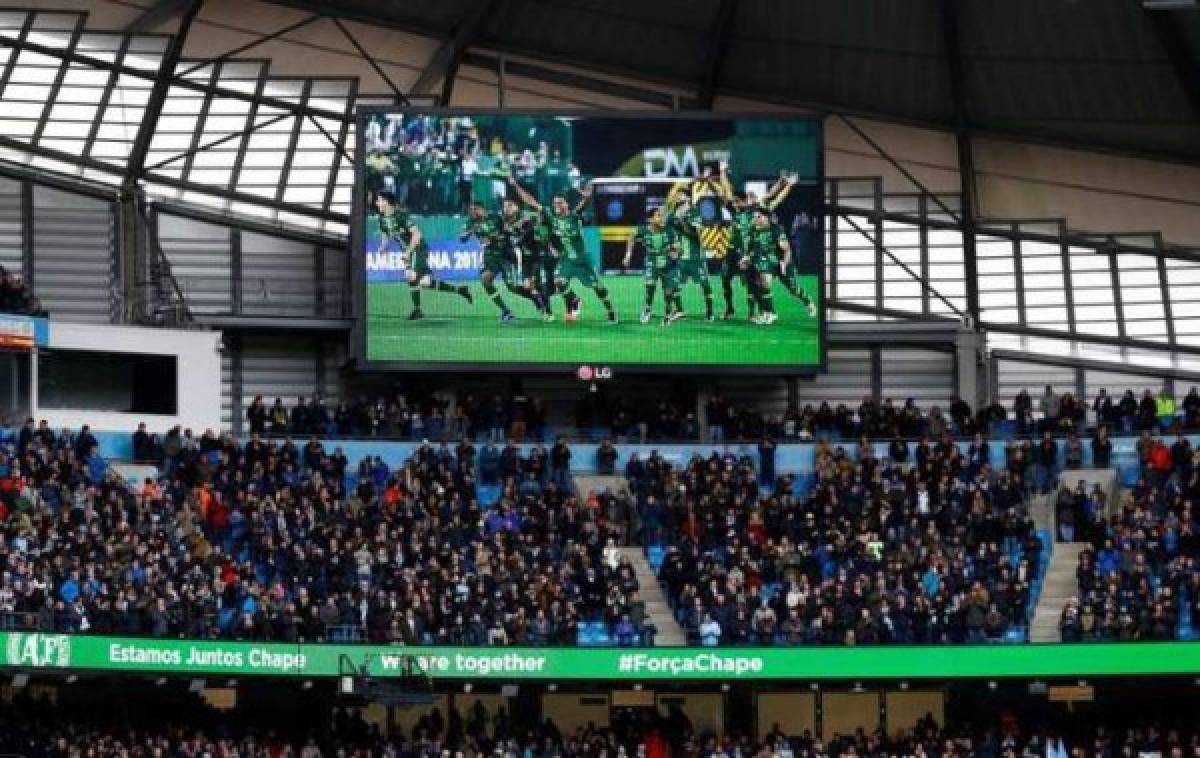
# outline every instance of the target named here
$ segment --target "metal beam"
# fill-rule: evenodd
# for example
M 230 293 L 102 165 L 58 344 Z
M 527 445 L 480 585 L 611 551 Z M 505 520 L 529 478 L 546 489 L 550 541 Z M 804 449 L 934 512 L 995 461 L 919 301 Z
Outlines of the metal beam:
M 283 120 L 295 117 L 290 114 L 281 114 L 267 120 L 259 122 L 242 130 L 228 134 L 204 144 L 199 144 L 185 151 L 180 152 L 146 167 L 146 172 L 153 172 L 175 162 L 192 157 L 201 152 L 209 150 L 236 139 L 240 139 Z M 185 175 L 189 172 L 185 170 L 183 174 Z
M 709 29 L 704 62 L 703 77 L 697 92 L 698 106 L 702 109 L 711 110 L 715 99 L 715 90 L 720 78 L 729 41 L 736 18 L 737 0 L 721 0 Z
M 401 104 L 408 105 L 407 95 L 400 89 L 370 53 L 349 30 L 339 18 L 333 17 L 333 21 L 338 28 L 373 69 L 389 86 Z
M 499 0 L 485 0 L 471 3 L 467 12 L 457 25 L 455 35 L 441 44 L 420 74 L 417 80 L 410 89 L 409 94 L 427 95 L 432 94 L 434 84 L 440 80 L 443 84 L 442 89 L 442 105 L 448 104 L 457 70 L 467 49 L 474 43 L 487 20 L 499 5 Z
M 1182 30 L 1184 23 L 1173 18 L 1173 14 L 1198 13 L 1195 8 L 1180 10 L 1154 10 L 1142 4 L 1142 0 L 1132 0 L 1142 7 L 1173 69 L 1179 84 L 1190 104 L 1197 118 L 1200 118 L 1200 63 L 1197 59 L 1197 53 L 1192 50 Z
M 188 6 L 183 12 L 176 32 L 168 45 L 148 97 L 142 121 L 130 151 L 123 178 L 124 185 L 132 186 L 143 173 L 146 157 L 173 79 L 175 71 L 180 62 L 188 33 L 203 4 L 203 0 L 189 0 Z
M 191 74 L 210 65 L 216 65 L 248 51 L 266 42 L 277 39 L 291 32 L 313 23 L 323 17 L 315 14 L 284 27 L 274 32 L 257 37 L 250 41 L 217 56 L 198 61 L 177 75 L 176 78 L 185 78 Z
M 973 323 L 978 323 L 980 316 L 976 239 L 976 216 L 977 206 L 975 172 L 961 42 L 960 0 L 940 0 L 941 21 L 952 101 L 960 183 L 960 211 L 963 245 L 967 309 Z
M 190 0 L 159 0 L 155 4 L 147 8 L 124 28 L 124 32 L 128 34 L 140 34 L 152 32 L 158 27 L 183 13 L 188 7 Z
M 964 317 L 964 313 L 927 281 L 922 279 L 913 269 L 901 260 L 883 244 L 882 236 L 878 232 L 882 224 L 883 214 L 872 214 L 877 228 L 874 234 L 865 229 L 850 215 L 842 213 L 840 215 L 853 230 L 867 240 L 876 248 L 881 257 L 877 260 L 878 266 L 882 267 L 882 257 L 886 257 L 895 265 L 899 267 L 923 288 L 929 294 L 935 297 L 960 318 Z M 880 275 L 877 279 L 877 287 L 882 287 L 882 278 Z M 911 313 L 910 317 L 919 318 L 921 314 Z M 880 309 L 885 308 L 886 304 L 881 304 Z

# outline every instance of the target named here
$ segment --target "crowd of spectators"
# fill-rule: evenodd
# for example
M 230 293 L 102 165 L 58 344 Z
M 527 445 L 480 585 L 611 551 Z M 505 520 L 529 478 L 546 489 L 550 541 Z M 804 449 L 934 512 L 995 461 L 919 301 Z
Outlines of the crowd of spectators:
M 704 644 L 884 644 L 974 642 L 1001 639 L 1012 626 L 1024 626 L 1042 547 L 1026 509 L 1021 485 L 1006 471 L 994 472 L 985 457 L 968 458 L 946 435 L 935 444 L 921 443 L 910 460 L 906 445 L 893 449 L 894 457 L 877 460 L 870 445 L 861 445 L 858 460 L 827 442 L 818 443 L 815 459 L 816 481 L 811 493 L 797 497 L 790 474 L 773 481 L 756 471 L 751 459 L 726 455 L 696 456 L 679 468 L 657 456 L 629 462 L 625 471 L 639 504 L 644 542 L 668 545 L 658 573 L 674 605 L 676 616 L 694 641 Z
M 1022 723 L 1010 709 L 1000 709 L 983 727 L 940 725 L 931 714 L 922 718 L 910 729 L 864 731 L 818 739 L 810 733 L 789 734 L 777 726 L 754 738 L 740 725 L 734 725 L 723 735 L 695 728 L 681 710 L 614 709 L 608 723 L 563 731 L 551 719 L 499 708 L 491 713 L 480 702 L 443 714 L 435 707 L 408 729 L 385 730 L 364 720 L 362 713 L 353 709 L 317 710 L 298 720 L 264 712 L 220 712 L 196 700 L 183 707 L 172 698 L 158 704 L 142 696 L 128 709 L 114 703 L 90 703 L 85 709 L 17 693 L 0 713 L 0 753 L 28 758 L 62 758 L 67 756 L 200 758 L 205 755 L 250 758 L 445 758 L 617 758 L 685 756 L 693 758 L 889 758 L 896 756 L 923 756 L 927 758 L 1065 758 L 1072 755 L 1104 758 L 1194 758 L 1200 755 L 1200 734 L 1194 722 L 1181 728 L 1134 713 L 1115 724 L 1085 716 L 1059 718 L 1050 729 Z
M 621 529 L 608 519 L 615 512 L 598 498 L 577 499 L 552 472 L 553 451 L 538 447 L 522 456 L 511 443 L 501 452 L 497 501 L 485 507 L 478 501 L 476 448 L 467 441 L 456 447 L 421 445 L 407 462 L 393 469 L 376 456 L 353 469 L 340 448 L 328 450 L 314 437 L 299 447 L 289 439 L 271 445 L 254 435 L 243 445 L 208 432 L 199 438 L 174 430 L 166 436 L 161 476 L 133 489 L 88 454 L 96 442 L 89 432 L 58 434 L 28 425 L 0 456 L 0 503 L 5 531 L 0 550 L 0 612 L 29 626 L 66 632 L 319 641 L 334 638 L 429 644 L 574 644 L 580 622 L 603 622 L 615 628 L 618 645 L 650 642 L 633 567 L 610 550 Z M 134 447 L 150 445 L 149 436 L 140 429 Z
M 551 119 L 529 116 L 507 117 L 499 121 L 486 117 L 406 116 L 382 114 L 370 117 L 364 130 L 366 183 L 367 191 L 391 191 L 408 211 L 420 214 L 462 214 L 473 201 L 497 210 L 504 196 L 506 179 L 513 176 L 527 185 L 544 204 L 554 195 L 580 189 L 584 180 L 579 169 L 570 159 L 571 145 L 569 131 Z
M 708 398 L 700 413 L 696 404 L 676 395 L 632 399 L 624 392 L 583 391 L 570 414 L 550 409 L 546 398 L 528 392 L 482 394 L 469 392 L 453 398 L 444 393 L 360 393 L 335 400 L 317 396 L 267 399 L 257 395 L 245 411 L 246 431 L 272 436 L 317 434 L 330 437 L 369 437 L 458 441 L 465 435 L 477 440 L 544 440 L 563 434 L 581 439 L 611 438 L 619 442 L 707 441 L 716 443 L 753 441 L 765 436 L 781 441 L 921 439 L 940 439 L 945 432 L 959 439 L 1006 437 L 1030 441 L 1032 447 L 1045 437 L 1070 440 L 1080 448 L 1103 428 L 1105 435 L 1200 429 L 1200 393 L 1193 387 L 1179 404 L 1166 390 L 1155 396 L 1147 389 L 1139 400 L 1130 389 L 1116 400 L 1101 388 L 1089 407 L 1068 392 L 1060 394 L 1048 385 L 1036 398 L 1024 389 L 1015 396 L 1011 411 L 997 401 L 976 409 L 957 397 L 944 409 L 936 404 L 922 409 L 911 397 L 902 402 L 889 398 L 880 403 L 868 397 L 858 404 L 791 404 L 780 414 L 769 414 L 749 403 L 731 401 L 718 392 Z M 572 421 L 555 429 L 550 419 L 573 415 Z M 1060 466 L 1073 464 L 1066 456 Z
M 1192 620 L 1200 617 L 1200 519 L 1193 504 L 1200 501 L 1200 457 L 1181 433 L 1168 448 L 1164 440 L 1146 430 L 1137 445 L 1141 477 L 1133 487 L 1123 491 L 1115 509 L 1107 509 L 1103 494 L 1080 486 L 1073 492 L 1063 487 L 1058 498 L 1059 527 L 1063 537 L 1088 543 L 1089 547 L 1081 554 L 1077 574 L 1080 594 L 1069 601 L 1062 614 L 1060 625 L 1063 641 L 1107 641 L 1170 640 L 1190 632 Z
M 0 265 L 0 313 L 46 317 L 46 313 L 41 304 L 19 274 L 8 271 L 4 266 Z

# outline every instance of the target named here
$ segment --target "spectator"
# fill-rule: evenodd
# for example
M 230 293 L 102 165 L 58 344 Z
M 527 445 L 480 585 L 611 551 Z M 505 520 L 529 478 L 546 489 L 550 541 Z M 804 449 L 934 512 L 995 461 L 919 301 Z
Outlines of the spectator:
M 597 450 L 596 455 L 597 474 L 610 476 L 615 473 L 615 468 L 618 456 L 618 452 L 611 439 L 606 437 Z
M 1064 453 L 1064 462 L 1066 470 L 1076 470 L 1082 467 L 1083 461 L 1083 445 L 1075 431 L 1071 431 L 1065 444 Z
M 1106 389 L 1101 387 L 1093 403 L 1093 409 L 1095 416 L 1097 425 L 1107 425 L 1115 423 L 1119 420 L 1111 398 L 1107 393 Z
M 550 481 L 564 491 L 571 489 L 570 474 L 570 461 L 572 456 L 571 449 L 560 436 L 556 442 L 550 453 Z
M 1193 386 L 1185 397 L 1182 404 L 1182 408 L 1184 412 L 1184 424 L 1187 429 L 1195 429 L 1200 427 L 1200 393 L 1198 393 L 1197 387 Z
M 1164 385 L 1155 401 L 1155 414 L 1161 428 L 1165 431 L 1175 422 L 1176 404 L 1174 397 Z
M 1110 465 L 1112 450 L 1112 442 L 1108 435 L 1108 430 L 1106 425 L 1101 424 L 1094 430 L 1092 438 L 1092 457 L 1093 465 L 1097 468 L 1108 468 Z
M 769 436 L 764 436 L 761 440 L 758 445 L 760 480 L 763 485 L 770 486 L 774 486 L 776 475 L 776 444 Z
M 1049 494 L 1052 490 L 1057 474 L 1057 465 L 1058 453 L 1057 444 L 1051 436 L 1050 430 L 1045 430 L 1036 448 L 1034 459 L 1034 478 L 1036 491 L 1042 494 Z
M 268 417 L 268 411 L 265 405 L 262 395 L 256 395 L 250 406 L 246 409 L 246 416 L 251 434 L 265 434 L 267 429 Z

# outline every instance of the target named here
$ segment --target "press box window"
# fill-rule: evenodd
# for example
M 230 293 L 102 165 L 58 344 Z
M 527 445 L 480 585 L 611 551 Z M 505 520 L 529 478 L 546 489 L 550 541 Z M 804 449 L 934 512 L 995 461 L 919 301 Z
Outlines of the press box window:
M 178 409 L 177 386 L 177 358 L 172 356 L 56 349 L 40 351 L 38 359 L 38 405 L 44 409 L 97 411 L 142 414 L 175 415 Z

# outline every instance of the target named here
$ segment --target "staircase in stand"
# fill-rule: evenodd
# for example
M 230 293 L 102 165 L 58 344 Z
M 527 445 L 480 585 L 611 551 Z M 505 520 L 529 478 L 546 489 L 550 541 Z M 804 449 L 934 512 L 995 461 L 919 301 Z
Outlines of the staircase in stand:
M 1078 586 L 1076 574 L 1080 554 L 1089 547 L 1088 543 L 1077 542 L 1073 543 L 1056 543 L 1054 547 L 1030 628 L 1030 642 L 1061 642 L 1059 624 L 1063 609 L 1070 598 L 1078 595 Z
M 645 605 L 647 619 L 656 627 L 655 646 L 683 646 L 687 644 L 687 634 L 675 619 L 663 588 L 641 547 L 631 546 L 619 548 L 620 556 L 628 558 L 634 569 L 639 586 L 639 593 Z

